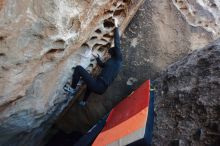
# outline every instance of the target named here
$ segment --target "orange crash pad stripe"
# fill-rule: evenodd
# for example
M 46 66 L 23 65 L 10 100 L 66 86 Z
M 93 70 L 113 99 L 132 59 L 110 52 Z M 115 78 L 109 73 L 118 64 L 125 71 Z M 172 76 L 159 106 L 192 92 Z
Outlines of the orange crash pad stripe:
M 93 144 L 93 146 L 104 146 L 112 143 L 117 140 L 126 136 L 133 133 L 133 132 L 145 127 L 146 124 L 147 108 L 146 108 L 139 113 L 138 113 L 134 116 L 129 119 L 110 129 L 102 132 L 100 134 L 97 138 Z
M 111 143 L 141 128 L 144 128 L 146 124 L 148 109 L 150 93 L 150 82 L 149 80 L 142 84 L 136 91 L 121 102 L 112 110 L 107 120 L 107 122 L 101 133 L 100 133 L 96 139 L 93 144 L 93 146 L 106 145 Z

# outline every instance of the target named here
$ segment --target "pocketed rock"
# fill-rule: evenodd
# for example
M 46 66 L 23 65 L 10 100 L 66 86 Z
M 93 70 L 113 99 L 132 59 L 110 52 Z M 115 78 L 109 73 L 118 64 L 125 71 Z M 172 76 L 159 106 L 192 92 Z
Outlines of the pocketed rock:
M 97 64 L 92 57 L 92 53 L 97 53 L 104 58 L 107 50 L 112 43 L 114 24 L 112 19 L 117 18 L 119 21 L 121 31 L 123 31 L 143 0 L 134 1 L 128 0 L 45 0 L 23 0 L 19 1 L 11 0 L 0 0 L 0 145 L 26 145 L 31 146 L 40 144 L 47 130 L 59 114 L 68 104 L 72 98 L 67 98 L 62 89 L 65 83 L 70 80 L 72 73 L 71 68 L 77 65 L 81 65 L 91 73 Z
M 182 14 L 185 18 L 187 22 L 191 25 L 195 27 L 200 27 L 204 29 L 209 32 L 211 32 L 214 38 L 218 38 L 220 34 L 220 2 L 217 0 L 204 0 L 206 1 L 200 0 L 195 0 L 191 1 L 185 0 L 172 0 L 173 3 L 176 7 Z

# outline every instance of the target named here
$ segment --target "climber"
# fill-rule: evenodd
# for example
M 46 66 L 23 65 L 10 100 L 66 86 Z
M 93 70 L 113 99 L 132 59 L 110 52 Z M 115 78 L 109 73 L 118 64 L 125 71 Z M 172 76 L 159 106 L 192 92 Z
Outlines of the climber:
M 80 78 L 80 76 L 87 86 L 87 89 L 85 93 L 84 98 L 79 104 L 83 106 L 86 105 L 86 102 L 88 98 L 92 91 L 93 92 L 99 94 L 103 94 L 116 77 L 121 67 L 122 61 L 122 55 L 120 45 L 119 31 L 117 19 L 114 19 L 115 26 L 116 26 L 114 30 L 114 47 L 110 48 L 108 52 L 111 57 L 105 63 L 101 61 L 99 55 L 95 56 L 96 55 L 92 55 L 96 58 L 97 63 L 102 69 L 101 73 L 96 77 L 98 78 L 93 78 L 83 67 L 79 66 L 76 67 L 74 73 L 72 77 L 72 82 L 71 87 L 68 83 L 64 86 L 64 90 L 68 93 L 72 95 L 74 95 L 77 90 L 77 83 L 79 82 Z

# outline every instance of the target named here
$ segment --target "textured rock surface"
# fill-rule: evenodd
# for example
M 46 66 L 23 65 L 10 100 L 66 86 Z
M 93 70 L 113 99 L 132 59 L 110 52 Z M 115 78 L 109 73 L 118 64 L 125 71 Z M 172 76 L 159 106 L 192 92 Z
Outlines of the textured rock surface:
M 159 73 L 172 63 L 182 58 L 193 50 L 200 48 L 206 45 L 210 42 L 214 40 L 213 34 L 200 27 L 196 27 L 189 24 L 173 3 L 171 0 L 159 0 L 151 1 L 147 0 L 140 8 L 123 34 L 121 39 L 123 51 L 123 64 L 122 69 L 117 78 L 104 95 L 91 94 L 88 104 L 85 108 L 80 108 L 77 104 L 73 104 L 72 108 L 68 110 L 62 118 L 62 119 L 57 122 L 57 126 L 65 132 L 80 131 L 85 131 L 90 127 L 116 104 L 125 97 L 133 90 L 143 83 L 146 79 L 154 79 L 159 76 Z M 131 86 L 127 84 L 128 80 L 132 77 L 138 80 Z
M 75 0 L 29 0 L 16 1 L 14 0 L 0 0 L 0 100 L 0 145 L 7 145 L 11 144 L 22 145 L 38 145 L 44 136 L 45 130 L 49 128 L 53 121 L 68 103 L 72 99 L 67 99 L 63 94 L 62 88 L 65 82 L 70 79 L 72 72 L 70 68 L 79 64 L 91 71 L 97 65 L 91 57 L 91 53 L 98 53 L 102 56 L 107 47 L 111 45 L 112 31 L 114 27 L 112 24 L 112 15 L 119 17 L 122 31 L 124 29 L 130 18 L 142 1 L 129 0 L 119 1 L 115 3 L 116 0 L 89 0 L 85 1 Z M 119 101 L 146 79 L 156 77 L 160 71 L 192 50 L 202 47 L 219 36 L 218 22 L 219 6 L 218 1 L 215 1 L 216 7 L 215 11 L 210 11 L 207 15 L 203 14 L 207 8 L 209 3 L 201 5 L 200 9 L 195 7 L 196 11 L 201 9 L 200 15 L 196 15 L 196 20 L 205 19 L 200 25 L 185 14 L 178 3 L 188 4 L 193 7 L 197 5 L 203 1 L 190 2 L 186 1 L 177 1 L 163 0 L 151 1 L 147 0 L 144 5 L 139 11 L 137 16 L 126 31 L 125 35 L 122 37 L 124 60 L 122 71 L 114 83 L 103 96 L 91 95 L 94 97 L 89 100 L 89 106 L 83 109 L 73 104 L 58 125 L 62 129 L 66 132 L 70 132 L 77 129 L 83 131 L 96 122 L 102 115 L 108 111 Z M 127 86 L 126 82 L 131 77 L 138 79 L 134 87 Z M 209 20 L 212 21 L 206 29 L 206 25 Z M 215 17 L 207 17 L 212 14 Z
M 214 43 L 204 48 L 195 51 L 181 60 L 169 66 L 162 76 L 156 80 L 157 92 L 156 91 L 155 110 L 156 114 L 154 132 L 154 145 L 167 145 L 172 144 L 174 140 L 180 140 L 185 145 L 218 145 L 220 137 L 220 129 L 219 125 L 220 121 L 220 113 L 219 109 L 220 105 L 220 73 L 220 39 Z
M 189 24 L 196 27 L 200 27 L 206 30 L 207 31 L 212 33 L 213 37 L 218 38 L 220 34 L 220 1 L 218 0 L 196 0 L 192 1 L 186 0 L 172 0 L 174 4 L 183 15 Z
M 24 0 L 20 1 L 10 0 L 1 0 L 0 3 L 0 112 L 0 145 L 39 145 L 43 136 L 50 125 L 57 116 L 69 102 L 71 98 L 67 99 L 63 92 L 62 86 L 70 79 L 72 72 L 71 67 L 81 65 L 91 71 L 95 67 L 96 63 L 92 57 L 91 53 L 98 53 L 103 57 L 106 50 L 111 44 L 114 26 L 112 18 L 114 17 L 118 18 L 123 30 L 143 0 L 136 1 L 124 0 L 125 1 L 107 0 L 91 0 L 87 1 L 75 0 Z

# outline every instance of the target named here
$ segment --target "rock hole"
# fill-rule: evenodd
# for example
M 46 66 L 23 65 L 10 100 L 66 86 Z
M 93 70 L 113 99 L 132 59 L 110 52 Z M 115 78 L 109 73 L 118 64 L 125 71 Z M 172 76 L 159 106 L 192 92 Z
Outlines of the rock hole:
M 95 41 L 97 42 L 97 44 L 106 45 L 108 42 L 105 40 L 100 39 L 100 40 Z
M 64 48 L 65 42 L 63 39 L 59 39 L 53 42 L 53 47 L 58 48 Z
M 90 63 L 91 62 L 95 61 L 95 59 L 90 59 Z
M 60 39 L 59 39 L 55 41 L 55 43 L 62 44 L 66 43 L 65 42 L 64 40 Z
M 104 46 L 106 48 L 110 48 L 111 47 L 111 43 L 109 43 Z
M 89 48 L 89 45 L 86 43 L 84 43 L 80 46 L 84 48 Z
M 125 3 L 120 3 L 122 4 L 118 5 L 117 9 L 121 9 L 125 7 Z
M 124 8 L 124 4 L 123 6 L 122 4 L 118 6 L 118 9 L 123 9 Z
M 33 36 L 38 38 L 39 39 L 43 39 L 44 38 L 43 35 L 39 34 L 33 34 Z
M 62 48 L 58 49 L 53 49 L 49 50 L 46 54 L 51 54 L 63 52 L 65 50 Z
M 7 36 L 0 36 L 0 41 L 3 41 L 6 37 Z
M 109 42 L 105 39 L 104 38 L 100 39 L 105 42 Z
M 110 48 L 111 44 L 109 43 L 105 45 L 103 45 L 99 48 L 98 49 L 99 52 L 103 52 L 109 48 Z
M 122 14 L 123 14 L 123 17 L 125 13 L 124 9 L 118 9 L 120 10 L 116 10 L 113 15 L 114 16 L 118 16 Z
M 113 28 L 114 27 L 114 23 L 109 20 L 104 20 L 104 23 L 103 24 L 105 28 Z
M 114 12 L 112 10 L 108 10 L 103 13 L 105 14 L 112 14 Z
M 92 40 L 99 38 L 95 36 L 94 36 L 89 39 Z
M 130 3 L 132 1 L 130 0 L 123 0 L 123 3 Z
M 50 25 L 49 24 L 48 29 L 52 31 L 56 30 L 56 26 L 52 25 Z
M 130 0 L 123 0 L 123 4 L 124 3 L 130 2 Z
M 95 50 L 101 46 L 101 44 L 95 44 L 92 48 L 92 50 Z
M 101 34 L 103 32 L 99 29 L 98 28 L 95 32 L 99 34 Z
M 61 53 L 65 50 L 62 48 L 58 48 L 54 49 L 55 48 L 48 50 L 44 55 L 42 59 L 44 63 L 45 62 L 52 62 L 61 56 Z
M 101 46 L 103 47 L 101 47 L 97 50 L 100 52 L 104 52 L 105 48 L 106 47 Z
M 22 64 L 22 63 L 19 62 L 15 64 L 18 66 Z
M 2 57 L 6 56 L 5 53 L 0 53 L 0 57 Z
M 88 65 L 90 66 L 87 66 L 93 68 L 94 65 L 92 63 Z
M 103 37 L 107 38 L 111 38 L 114 37 L 109 34 L 104 34 Z
M 216 8 L 217 6 L 214 2 L 213 4 L 212 2 L 211 7 Z

